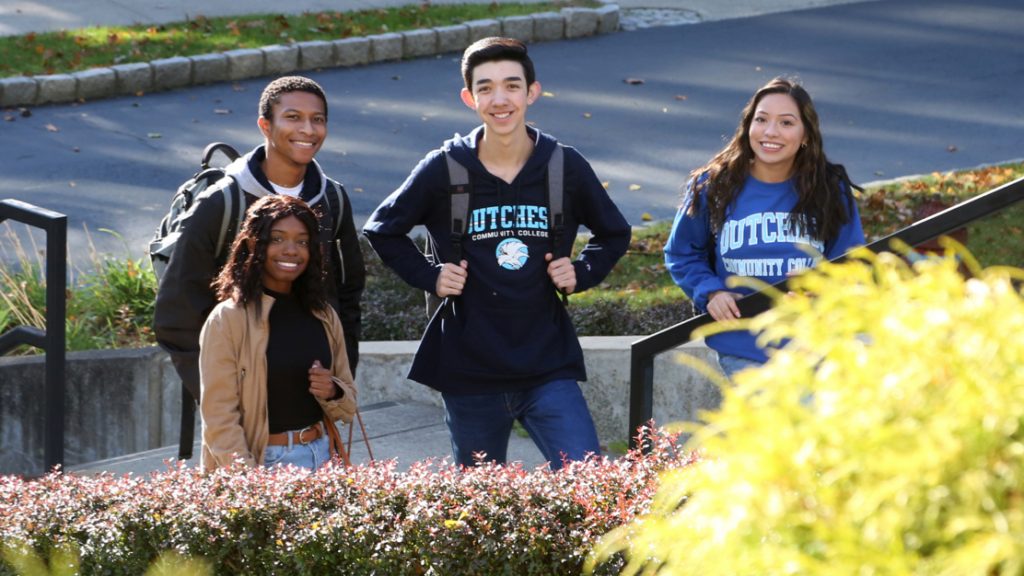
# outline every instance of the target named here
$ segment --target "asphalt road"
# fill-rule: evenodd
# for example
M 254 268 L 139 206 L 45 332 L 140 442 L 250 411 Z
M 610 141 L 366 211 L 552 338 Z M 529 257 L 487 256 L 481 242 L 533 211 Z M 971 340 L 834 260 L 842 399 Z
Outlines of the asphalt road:
M 628 219 L 638 225 L 645 213 L 658 220 L 672 217 L 685 173 L 707 160 L 733 132 L 742 106 L 756 88 L 775 75 L 799 76 L 816 101 L 830 159 L 845 164 L 855 181 L 864 182 L 1024 158 L 1024 4 L 1018 0 L 886 0 L 690 25 L 658 28 L 531 46 L 545 96 L 529 112 L 534 123 L 587 156 Z M 142 96 L 32 109 L 30 118 L 8 110 L 0 127 L 0 198 L 15 198 L 68 214 L 72 254 L 85 254 L 84 224 L 100 251 L 140 256 L 176 186 L 193 172 L 204 144 L 221 139 L 244 149 L 259 144 L 255 107 L 266 78 Z M 353 200 L 358 225 L 406 176 L 423 154 L 456 131 L 464 133 L 475 127 L 475 115 L 460 103 L 457 55 L 309 74 L 329 92 L 330 136 L 318 158 L 328 173 L 346 183 Z M 100 231 L 114 229 L 123 240 Z

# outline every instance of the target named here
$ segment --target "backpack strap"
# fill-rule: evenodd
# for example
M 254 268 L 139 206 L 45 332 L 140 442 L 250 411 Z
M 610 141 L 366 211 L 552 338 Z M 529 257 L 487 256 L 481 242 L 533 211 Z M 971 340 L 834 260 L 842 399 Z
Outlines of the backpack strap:
M 230 176 L 226 176 L 215 184 L 223 193 L 225 205 L 222 219 L 222 223 L 214 254 L 215 260 L 219 260 L 224 252 L 225 244 L 233 240 L 234 233 L 229 240 L 228 235 L 229 230 L 237 231 L 237 227 L 244 219 L 246 204 L 240 193 L 240 189 L 234 178 Z
M 456 160 L 452 156 L 446 149 L 443 153 L 446 161 L 449 177 L 450 229 L 450 237 L 456 262 L 462 259 L 462 243 L 467 230 L 471 190 L 469 179 L 468 170 Z
M 214 142 L 207 145 L 202 152 L 200 165 L 202 170 L 210 168 L 213 155 L 218 152 L 220 152 L 232 162 L 240 157 L 239 153 L 235 148 L 228 144 L 221 142 Z
M 561 145 L 557 144 L 550 158 L 547 169 L 547 186 L 549 221 L 549 233 L 552 241 L 553 253 L 557 258 L 559 251 L 560 245 L 565 227 L 564 220 L 564 153 Z
M 332 231 L 333 229 L 333 238 L 337 238 L 340 231 L 341 225 L 344 215 L 344 194 L 341 184 L 329 178 L 327 178 L 329 184 L 328 188 L 334 192 L 334 201 L 332 202 L 330 194 L 325 194 L 325 196 L 333 222 Z M 337 207 L 335 209 L 335 202 Z
M 335 198 L 338 202 L 338 211 L 337 215 L 331 214 L 334 219 L 334 237 L 338 239 L 338 233 L 341 232 L 341 222 L 345 217 L 345 198 L 344 194 L 341 190 L 341 183 L 335 181 L 328 177 L 328 181 L 332 183 L 330 188 L 334 191 Z
M 549 236 L 552 246 L 552 253 L 555 259 L 559 257 L 565 227 L 564 218 L 564 152 L 561 144 L 557 144 L 549 160 L 547 168 L 547 191 L 549 223 Z M 564 291 L 558 290 L 563 304 L 568 305 L 568 296 Z
M 338 258 L 337 280 L 343 284 L 346 282 L 346 274 L 344 256 L 338 244 L 335 243 L 339 233 L 344 215 L 344 193 L 341 184 L 325 176 L 328 184 L 324 194 L 324 200 L 327 205 L 327 213 L 325 217 L 331 219 L 320 229 L 324 231 L 329 230 L 333 233 L 330 238 L 323 240 L 326 256 L 329 248 L 331 254 Z M 329 258 L 329 267 L 334 268 L 334 260 Z M 332 195 L 329 191 L 333 191 L 333 200 Z

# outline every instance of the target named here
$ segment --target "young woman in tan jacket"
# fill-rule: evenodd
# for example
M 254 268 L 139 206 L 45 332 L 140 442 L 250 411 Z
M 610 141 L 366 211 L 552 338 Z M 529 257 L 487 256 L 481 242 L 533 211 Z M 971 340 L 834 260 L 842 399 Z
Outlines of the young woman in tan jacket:
M 304 201 L 293 197 L 272 194 L 259 200 L 251 208 L 233 244 L 230 258 L 213 284 L 220 300 L 205 322 L 200 339 L 202 438 L 201 468 L 209 471 L 239 460 L 250 466 L 288 464 L 315 469 L 330 460 L 329 439 L 324 422 L 351 421 L 356 407 L 356 393 L 349 366 L 340 319 L 327 303 L 323 275 L 323 254 L 318 237 L 317 217 Z

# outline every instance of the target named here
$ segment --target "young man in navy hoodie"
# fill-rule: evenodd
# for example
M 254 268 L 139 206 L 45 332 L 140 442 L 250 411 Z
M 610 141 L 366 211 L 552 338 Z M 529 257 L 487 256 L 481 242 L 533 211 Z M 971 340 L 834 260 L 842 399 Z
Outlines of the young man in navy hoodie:
M 607 194 L 587 161 L 574 148 L 564 147 L 564 227 L 549 222 L 548 167 L 557 140 L 526 124 L 526 110 L 542 93 L 525 45 L 515 39 L 485 38 L 467 48 L 462 59 L 462 102 L 477 113 L 483 124 L 464 137 L 456 134 L 415 166 L 407 180 L 380 205 L 362 229 L 379 256 L 409 284 L 445 299 L 428 324 L 408 377 L 441 392 L 456 463 L 470 467 L 480 458 L 504 464 L 512 425 L 519 420 L 553 468 L 600 451 L 595 428 L 578 382 L 587 379 L 582 351 L 562 298 L 600 283 L 628 247 L 631 228 Z M 468 171 L 470 196 L 465 235 L 453 236 L 447 154 Z M 438 265 L 423 255 L 408 234 L 417 225 L 424 225 L 435 249 Z M 569 257 L 580 224 L 588 228 L 594 236 L 575 261 Z

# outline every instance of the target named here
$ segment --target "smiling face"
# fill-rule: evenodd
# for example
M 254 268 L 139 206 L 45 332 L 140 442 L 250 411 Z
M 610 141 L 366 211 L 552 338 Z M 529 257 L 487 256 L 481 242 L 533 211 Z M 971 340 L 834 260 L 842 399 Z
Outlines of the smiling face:
M 485 125 L 487 134 L 501 136 L 515 134 L 520 131 L 525 135 L 526 111 L 540 93 L 540 83 L 527 84 L 523 64 L 510 60 L 487 61 L 472 69 L 472 88 L 464 88 L 461 94 L 463 102 L 477 113 Z
M 301 91 L 294 91 L 281 94 L 277 102 L 272 105 L 271 119 L 259 117 L 258 125 L 266 140 L 267 163 L 273 167 L 280 166 L 293 171 L 304 170 L 320 149 L 327 135 L 327 116 L 323 100 L 315 94 Z
M 295 216 L 290 215 L 275 221 L 271 228 L 269 243 L 266 249 L 266 259 L 263 265 L 262 284 L 270 290 L 281 293 L 290 293 L 294 281 L 305 271 L 310 255 L 310 234 L 305 224 Z
M 749 142 L 755 159 L 750 172 L 757 179 L 769 182 L 783 181 L 789 177 L 792 171 L 795 158 L 801 147 L 805 142 L 805 129 L 797 103 L 789 94 L 773 93 L 764 96 L 758 103 L 755 109 L 748 132 Z

